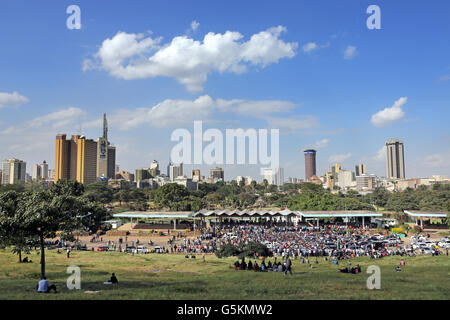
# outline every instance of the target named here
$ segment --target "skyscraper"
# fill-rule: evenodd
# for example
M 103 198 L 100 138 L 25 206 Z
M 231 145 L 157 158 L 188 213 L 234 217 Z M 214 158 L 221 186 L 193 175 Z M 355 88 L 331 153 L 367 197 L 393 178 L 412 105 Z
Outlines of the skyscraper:
M 92 183 L 96 181 L 97 165 L 97 143 L 91 139 L 87 139 L 82 135 L 77 142 L 76 180 L 81 183 L 86 184 Z
M 105 112 L 103 119 L 103 133 L 102 137 L 99 137 L 97 141 L 97 169 L 96 176 L 100 178 L 101 177 L 112 179 L 114 178 L 115 174 L 116 147 L 110 146 L 110 142 L 108 140 L 108 126 Z
M 56 182 L 61 179 L 68 179 L 77 180 L 78 182 L 88 184 L 96 181 L 97 161 L 97 142 L 79 135 L 72 135 L 71 140 L 66 140 L 66 134 L 59 134 L 56 136 L 55 157 L 55 172 L 54 181 Z
M 178 165 L 171 164 L 169 168 L 169 175 L 170 181 L 174 182 L 176 178 L 180 176 L 183 176 L 183 164 L 181 163 Z
M 218 182 L 216 181 L 220 180 L 224 181 L 224 170 L 222 168 L 216 167 L 217 168 L 210 169 L 210 179 L 215 182 Z
M 304 150 L 305 160 L 305 181 L 309 181 L 312 176 L 316 175 L 316 150 L 310 149 L 306 149 L 308 150 Z
M 13 184 L 21 182 L 25 184 L 26 172 L 26 162 L 18 159 L 10 159 L 2 161 L 2 184 Z
M 404 146 L 402 141 L 398 139 L 392 139 L 386 142 L 386 158 L 387 162 L 386 164 L 387 174 L 387 178 L 396 179 L 405 179 L 404 152 Z
M 355 170 L 356 176 L 360 176 L 367 173 L 366 166 L 365 164 L 358 164 L 355 166 Z

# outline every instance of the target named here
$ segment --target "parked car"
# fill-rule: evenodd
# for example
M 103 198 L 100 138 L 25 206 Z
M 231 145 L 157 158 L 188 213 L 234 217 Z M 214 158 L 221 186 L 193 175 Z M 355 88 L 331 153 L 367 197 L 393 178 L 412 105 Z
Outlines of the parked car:
M 102 247 L 98 247 L 97 250 L 99 252 L 109 251 L 109 247 L 105 246 L 100 246 Z
M 145 254 L 149 253 L 149 249 L 147 247 L 143 246 L 138 246 L 137 249 L 137 253 L 140 254 Z

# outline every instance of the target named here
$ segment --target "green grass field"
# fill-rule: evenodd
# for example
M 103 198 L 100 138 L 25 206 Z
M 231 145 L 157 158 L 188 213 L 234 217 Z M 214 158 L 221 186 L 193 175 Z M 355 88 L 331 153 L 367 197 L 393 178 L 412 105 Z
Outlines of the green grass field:
M 182 256 L 152 254 L 131 256 L 123 253 L 89 252 L 72 252 L 70 260 L 63 254 L 47 251 L 47 280 L 57 285 L 59 293 L 37 294 L 35 288 L 40 277 L 39 256 L 34 252 L 28 256 L 34 261 L 29 264 L 19 264 L 17 256 L 3 249 L 0 254 L 0 299 L 195 299 L 262 299 L 276 300 L 281 299 L 450 299 L 450 258 L 446 256 L 434 257 L 429 256 L 407 257 L 403 272 L 395 272 L 395 266 L 400 262 L 400 257 L 391 257 L 375 260 L 364 258 L 352 259 L 352 266 L 359 262 L 363 269 L 361 274 L 354 275 L 341 273 L 336 270 L 346 266 L 346 261 L 337 266 L 319 259 L 319 263 L 311 269 L 306 265 L 293 260 L 293 277 L 284 277 L 281 273 L 245 271 L 235 271 L 232 267 L 235 258 L 220 259 L 209 255 L 204 263 L 199 255 L 197 259 L 186 259 Z M 377 264 L 381 269 L 381 290 L 367 290 L 366 281 L 369 276 L 366 272 L 368 265 Z M 71 265 L 78 265 L 81 269 L 81 290 L 68 290 L 66 286 L 67 277 L 66 268 Z M 111 272 L 115 272 L 119 280 L 118 288 L 103 284 L 110 276 Z M 86 293 L 86 291 L 99 291 L 94 293 Z

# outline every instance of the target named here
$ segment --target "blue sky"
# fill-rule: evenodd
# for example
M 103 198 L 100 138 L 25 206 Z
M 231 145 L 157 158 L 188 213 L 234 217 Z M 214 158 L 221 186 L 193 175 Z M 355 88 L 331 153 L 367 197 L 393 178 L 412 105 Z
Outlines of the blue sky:
M 280 128 L 280 162 L 286 177 L 304 177 L 302 148 L 317 147 L 318 174 L 323 174 L 330 163 L 339 160 L 345 168 L 354 170 L 355 163 L 366 162 L 369 173 L 385 176 L 385 160 L 380 150 L 389 138 L 401 138 L 405 145 L 406 173 L 407 177 L 425 177 L 433 174 L 450 175 L 450 25 L 448 1 L 280 1 L 49 1 L 0 1 L 0 159 L 15 157 L 27 161 L 29 172 L 33 164 L 46 160 L 54 167 L 54 137 L 57 133 L 84 134 L 95 140 L 101 133 L 101 118 L 104 111 L 110 120 L 109 138 L 117 147 L 117 162 L 124 171 L 147 167 L 154 158 L 165 168 L 174 142 L 169 141 L 172 131 L 177 128 L 193 129 L 193 120 L 204 120 L 204 128 Z M 250 175 L 260 180 L 259 166 L 225 166 L 226 179 L 233 179 L 238 175 Z M 367 6 L 377 4 L 381 10 L 381 31 L 366 28 Z M 66 8 L 73 4 L 80 6 L 82 29 L 68 30 Z M 204 175 L 209 167 L 199 166 Z M 204 41 L 209 32 L 211 42 Z

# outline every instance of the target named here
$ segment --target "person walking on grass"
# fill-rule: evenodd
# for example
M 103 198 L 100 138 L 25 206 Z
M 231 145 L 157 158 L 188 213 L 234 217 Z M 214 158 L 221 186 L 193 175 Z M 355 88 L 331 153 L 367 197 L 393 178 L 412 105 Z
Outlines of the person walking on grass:
M 286 276 L 288 272 L 289 272 L 292 277 L 292 263 L 290 258 L 288 254 L 286 261 L 286 266 L 284 274 L 284 276 Z
M 70 258 L 70 249 L 68 246 L 67 251 L 67 258 Z

